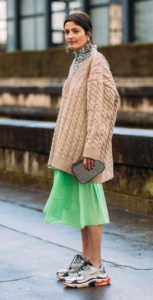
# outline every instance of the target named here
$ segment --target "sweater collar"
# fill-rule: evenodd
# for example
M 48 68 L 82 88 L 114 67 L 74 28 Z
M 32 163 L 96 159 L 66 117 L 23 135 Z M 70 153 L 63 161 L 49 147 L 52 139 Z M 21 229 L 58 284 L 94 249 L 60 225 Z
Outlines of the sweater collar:
M 91 52 L 96 52 L 97 50 L 97 45 L 95 45 L 90 42 L 88 42 L 84 47 L 76 51 L 77 50 L 73 51 L 73 56 L 75 56 L 74 69 L 80 68 L 79 67 L 91 54 Z
M 89 42 L 90 43 L 88 43 L 82 48 L 78 50 L 73 51 L 73 57 L 74 55 L 77 60 L 79 57 L 83 57 L 87 56 L 90 52 L 95 51 L 97 51 L 97 45 L 94 45 Z

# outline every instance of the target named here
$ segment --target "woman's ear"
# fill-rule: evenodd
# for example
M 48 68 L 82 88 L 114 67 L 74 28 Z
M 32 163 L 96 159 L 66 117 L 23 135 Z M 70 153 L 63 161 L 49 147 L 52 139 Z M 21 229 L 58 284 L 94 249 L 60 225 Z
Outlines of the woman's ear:
M 89 30 L 87 33 L 91 39 L 91 32 Z

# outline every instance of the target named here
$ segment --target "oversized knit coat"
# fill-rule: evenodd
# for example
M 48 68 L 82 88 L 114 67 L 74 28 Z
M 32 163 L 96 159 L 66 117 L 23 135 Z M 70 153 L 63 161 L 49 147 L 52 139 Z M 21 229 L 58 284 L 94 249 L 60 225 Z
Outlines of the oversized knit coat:
M 90 57 L 86 59 L 78 69 L 73 69 L 75 58 L 72 62 L 69 72 L 68 77 L 64 83 L 62 91 L 62 98 L 52 141 L 51 149 L 48 162 L 48 166 L 62 170 L 74 176 L 71 169 L 72 164 L 86 157 L 96 160 L 100 160 L 104 163 L 105 167 L 104 171 L 92 179 L 91 182 L 102 183 L 111 179 L 114 177 L 112 146 L 112 141 L 113 129 L 115 125 L 119 103 L 119 97 L 113 77 L 106 60 L 100 52 L 96 51 Z

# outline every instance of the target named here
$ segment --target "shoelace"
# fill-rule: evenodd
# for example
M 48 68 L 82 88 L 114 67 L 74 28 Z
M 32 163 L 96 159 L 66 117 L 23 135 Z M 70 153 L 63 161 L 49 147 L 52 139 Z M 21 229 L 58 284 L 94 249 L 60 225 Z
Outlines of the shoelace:
M 82 266 L 78 269 L 76 273 L 78 274 L 79 272 L 86 269 L 86 267 L 90 265 L 91 266 L 93 265 L 91 264 L 89 259 L 84 258 L 84 260 L 83 258 L 84 262 Z
M 72 264 L 76 262 L 79 257 L 80 259 L 80 255 L 76 254 L 78 255 L 74 255 L 76 256 L 72 259 L 72 261 L 69 266 L 69 270 L 72 269 Z M 82 257 L 82 259 L 83 259 L 83 258 Z
M 93 266 L 89 259 L 85 258 L 84 259 L 83 258 L 84 262 L 82 266 L 76 271 L 77 275 L 80 271 L 82 271 L 86 269 L 86 267 Z M 105 266 L 104 267 L 103 263 L 99 269 L 101 269 L 101 272 L 105 274 L 106 273 Z

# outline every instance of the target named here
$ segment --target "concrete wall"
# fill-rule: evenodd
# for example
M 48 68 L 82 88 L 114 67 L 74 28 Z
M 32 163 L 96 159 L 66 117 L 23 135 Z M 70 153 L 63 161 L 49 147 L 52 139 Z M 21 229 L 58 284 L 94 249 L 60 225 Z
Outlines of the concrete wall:
M 134 211 L 153 215 L 153 130 L 129 129 L 116 127 L 114 130 L 113 141 L 113 147 L 114 167 L 115 177 L 111 180 L 104 183 L 104 187 L 108 204 L 114 206 Z M 37 188 L 50 190 L 52 185 L 53 175 L 53 170 L 48 168 L 47 164 L 55 123 L 12 120 L 0 119 L 0 180 L 21 185 L 26 185 Z
M 9 79 L 0 79 L 0 116 L 11 118 L 38 120 L 47 120 L 56 121 L 58 111 L 60 107 L 62 88 L 64 80 L 58 81 L 52 78 L 22 79 L 13 78 Z M 137 78 L 132 79 L 130 78 L 122 79 L 124 78 L 115 77 L 116 84 L 121 98 L 120 106 L 117 121 L 117 125 L 124 126 L 146 128 L 153 128 L 153 78 L 147 78 L 143 79 Z

